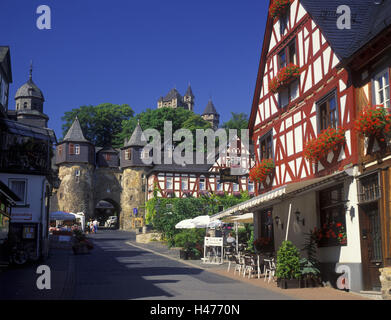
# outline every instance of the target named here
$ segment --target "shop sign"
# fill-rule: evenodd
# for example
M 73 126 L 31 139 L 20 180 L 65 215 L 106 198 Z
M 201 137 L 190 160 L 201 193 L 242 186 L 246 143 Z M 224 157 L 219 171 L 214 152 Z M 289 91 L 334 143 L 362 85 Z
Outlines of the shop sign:
M 32 213 L 12 213 L 11 216 L 11 222 L 20 221 L 32 221 Z

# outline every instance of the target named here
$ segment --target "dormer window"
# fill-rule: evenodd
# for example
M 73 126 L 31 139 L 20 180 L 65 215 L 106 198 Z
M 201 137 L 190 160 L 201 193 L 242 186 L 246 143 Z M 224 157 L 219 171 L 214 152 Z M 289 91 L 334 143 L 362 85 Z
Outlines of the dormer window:
M 80 146 L 81 145 L 77 144 L 75 146 L 75 154 L 78 155 L 80 154 Z
M 104 156 L 104 158 L 106 161 L 110 161 L 111 159 L 111 154 L 109 153 L 105 153 Z
M 126 149 L 125 152 L 125 160 L 131 160 L 131 149 Z

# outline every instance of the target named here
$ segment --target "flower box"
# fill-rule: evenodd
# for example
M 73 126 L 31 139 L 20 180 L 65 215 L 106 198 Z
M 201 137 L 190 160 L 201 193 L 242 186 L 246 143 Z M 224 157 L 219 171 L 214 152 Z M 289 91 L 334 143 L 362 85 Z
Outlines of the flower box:
M 282 289 L 296 289 L 301 287 L 300 284 L 300 279 L 277 279 L 277 286 Z
M 275 166 L 274 161 L 271 159 L 264 159 L 250 170 L 249 176 L 251 181 L 255 182 L 256 181 L 261 182 L 265 180 L 266 180 L 267 176 L 273 173 Z
M 311 278 L 308 278 L 304 279 L 300 279 L 300 288 L 316 288 L 321 286 L 320 281 L 316 279 Z
M 327 156 L 330 151 L 334 151 L 338 150 L 338 146 L 346 142 L 345 134 L 345 130 L 340 128 L 337 129 L 329 127 L 321 132 L 318 137 L 307 142 L 304 147 L 303 153 L 305 158 L 312 162 L 316 162 L 323 158 Z
M 277 76 L 272 79 L 269 84 L 269 90 L 273 93 L 277 93 L 280 88 L 285 87 L 295 80 L 297 78 L 300 76 L 300 67 L 294 64 L 289 64 L 283 68 L 278 71 Z
M 291 3 L 291 0 L 275 0 L 271 3 L 269 11 L 272 18 L 280 17 L 284 15 L 287 11 Z
M 361 111 L 355 123 L 355 130 L 367 137 L 371 137 L 372 136 L 377 137 L 380 141 L 384 141 L 384 136 L 391 134 L 391 116 L 384 107 L 383 105 L 377 105 L 373 106 L 369 105 Z

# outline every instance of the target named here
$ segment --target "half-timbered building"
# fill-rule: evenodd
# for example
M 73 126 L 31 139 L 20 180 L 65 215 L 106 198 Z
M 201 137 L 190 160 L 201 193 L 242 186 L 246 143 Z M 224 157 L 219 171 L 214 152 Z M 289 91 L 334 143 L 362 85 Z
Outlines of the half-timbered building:
M 263 160 L 274 161 L 274 170 L 264 179 L 256 181 L 256 197 L 246 202 L 216 214 L 213 219 L 239 213 L 254 212 L 255 237 L 270 237 L 277 251 L 283 240 L 291 240 L 297 247 L 302 248 L 307 234 L 313 231 L 318 237 L 318 257 L 320 261 L 323 280 L 335 286 L 340 275 L 345 272 L 350 290 L 359 291 L 369 287 L 365 284 L 364 275 L 368 270 L 363 262 L 360 229 L 361 208 L 358 193 L 362 168 L 359 164 L 359 150 L 363 148 L 355 129 L 357 97 L 362 98 L 355 88 L 353 75 L 348 64 L 351 58 L 363 44 L 374 36 L 372 27 L 383 34 L 378 43 L 391 43 L 381 27 L 385 22 L 373 23 L 373 14 L 388 8 L 388 4 L 363 1 L 328 1 L 294 0 L 287 3 L 285 10 L 275 10 L 276 2 L 270 2 L 249 126 L 250 132 L 255 148 L 256 164 L 261 165 Z M 329 138 L 317 144 L 313 150 L 309 149 L 311 142 L 317 142 L 326 132 L 331 138 L 336 131 L 339 138 L 332 146 L 327 145 Z M 310 158 L 311 152 L 318 152 L 324 150 L 323 156 Z M 267 215 L 271 213 L 273 217 L 273 225 Z M 370 89 L 365 87 L 360 91 L 368 93 Z M 345 13 L 342 25 L 339 19 Z M 383 90 L 386 82 L 383 74 Z M 361 55 L 362 63 L 366 58 Z M 387 65 L 384 61 L 383 72 Z

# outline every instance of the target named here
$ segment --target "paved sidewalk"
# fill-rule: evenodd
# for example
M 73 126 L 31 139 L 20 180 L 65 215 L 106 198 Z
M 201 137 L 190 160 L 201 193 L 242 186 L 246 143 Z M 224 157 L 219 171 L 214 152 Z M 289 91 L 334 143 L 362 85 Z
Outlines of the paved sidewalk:
M 233 279 L 241 281 L 266 289 L 281 293 L 285 295 L 304 300 L 366 300 L 371 300 L 355 293 L 342 291 L 332 288 L 325 287 L 317 288 L 289 289 L 284 289 L 278 288 L 275 282 L 268 283 L 267 281 L 265 282 L 263 277 L 259 278 L 254 278 L 248 279 L 248 277 L 244 278 L 237 273 L 234 275 L 232 267 L 229 273 L 227 270 L 228 264 L 219 265 L 203 264 L 201 260 L 183 260 L 179 258 L 179 249 L 177 248 L 169 249 L 163 242 L 151 242 L 147 244 L 141 243 L 134 241 L 127 241 L 128 244 L 156 253 L 181 262 L 185 264 L 189 265 Z

